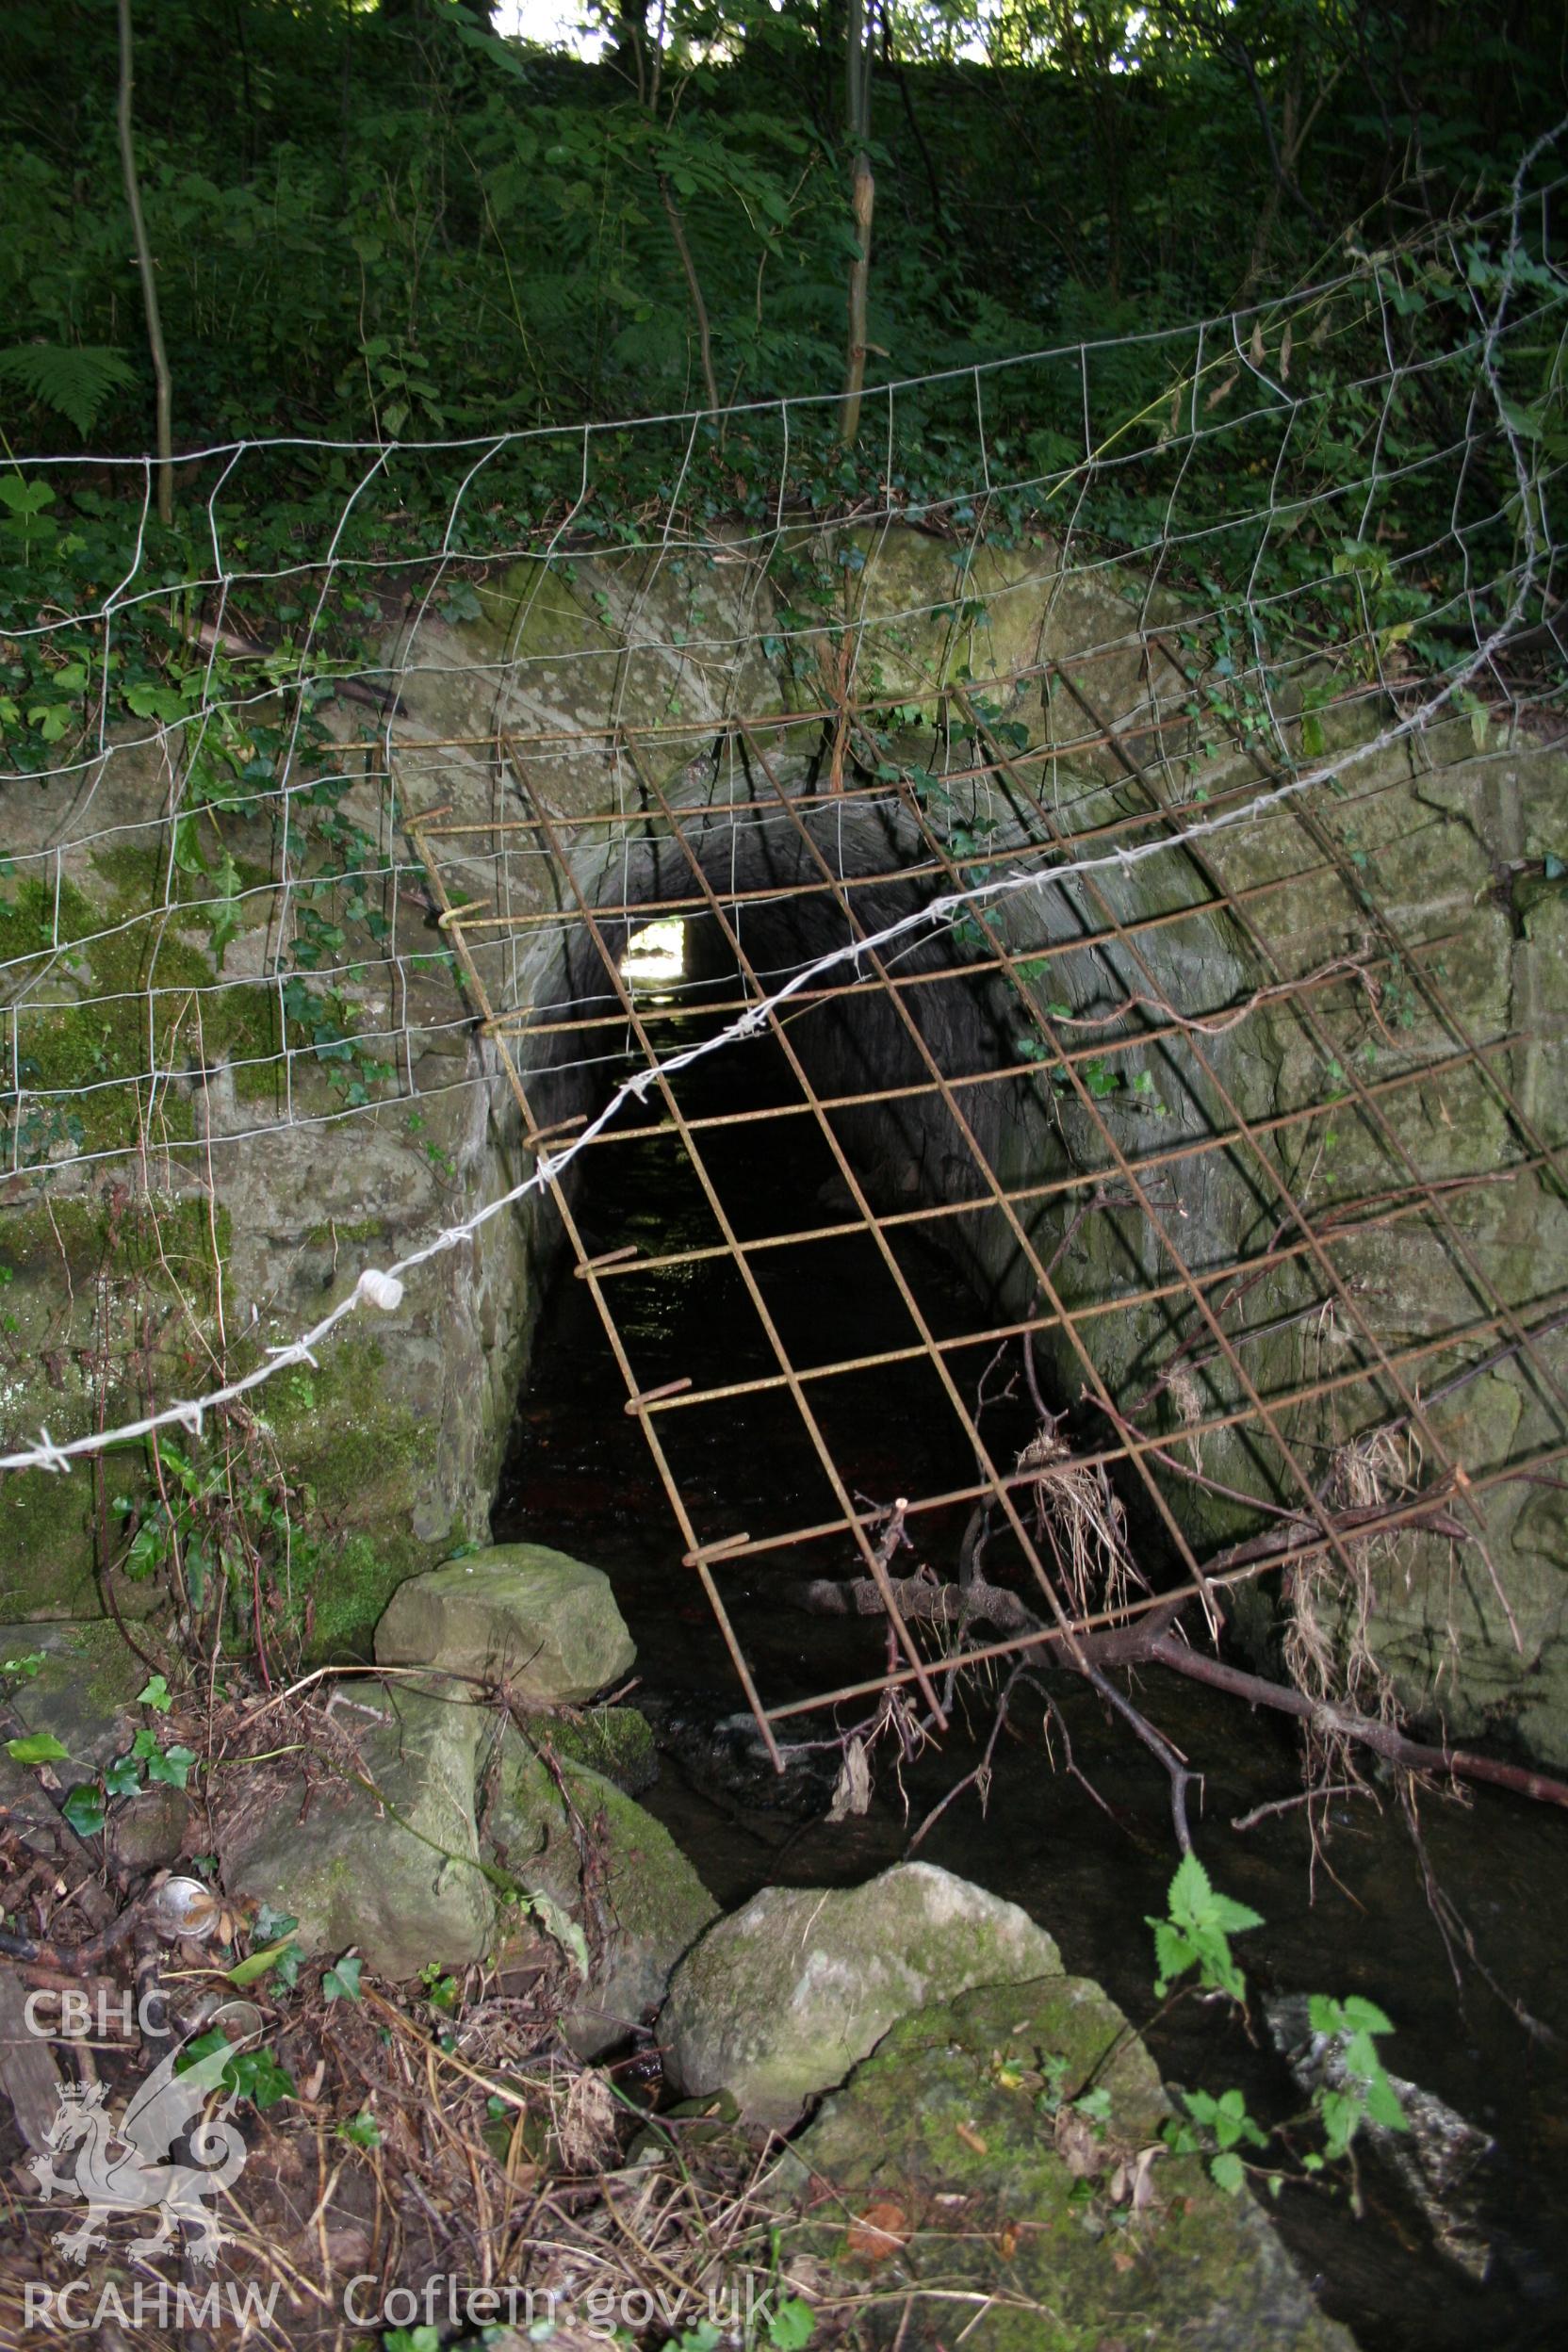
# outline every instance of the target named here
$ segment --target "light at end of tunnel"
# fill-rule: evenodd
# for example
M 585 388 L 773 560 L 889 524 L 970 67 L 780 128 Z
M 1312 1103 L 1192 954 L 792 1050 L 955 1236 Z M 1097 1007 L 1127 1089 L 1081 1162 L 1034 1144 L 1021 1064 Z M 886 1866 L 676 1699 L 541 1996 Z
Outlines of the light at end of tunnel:
M 686 923 L 682 918 L 665 918 L 632 931 L 619 967 L 622 976 L 634 987 L 667 987 L 684 977 Z

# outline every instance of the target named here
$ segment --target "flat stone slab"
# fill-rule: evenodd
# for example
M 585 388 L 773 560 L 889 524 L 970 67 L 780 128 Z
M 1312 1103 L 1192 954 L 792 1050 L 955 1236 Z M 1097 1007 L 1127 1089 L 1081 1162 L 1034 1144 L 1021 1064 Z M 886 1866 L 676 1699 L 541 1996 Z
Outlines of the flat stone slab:
M 426 1666 L 507 1684 L 514 1695 L 533 1706 L 582 1702 L 624 1676 L 635 1661 L 636 1650 L 603 1572 L 542 1544 L 517 1544 L 494 1546 L 414 1576 L 398 1588 L 377 1628 L 374 1652 L 380 1665 Z
M 800 2197 L 806 2219 L 785 2243 L 843 2264 L 846 2287 L 855 2280 L 857 2246 L 876 2290 L 868 2311 L 866 2344 L 916 2352 L 956 2343 L 957 2311 L 966 2352 L 1109 2352 L 1109 2347 L 1180 2347 L 1191 2352 L 1354 2352 L 1350 2336 L 1318 2311 L 1273 2226 L 1249 2195 L 1217 2190 L 1200 2156 L 1170 2157 L 1159 2137 L 1171 2110 L 1152 2060 L 1119 2011 L 1092 1982 L 1056 1974 L 1030 1983 L 979 1988 L 901 2020 L 824 2109 L 786 2159 L 779 2187 Z M 1088 2090 L 1104 2094 L 1084 2113 L 1073 2102 Z
M 841 2081 L 902 2016 L 975 1986 L 1061 1973 L 1054 1941 L 1018 1907 L 939 1868 L 916 1862 L 896 1866 L 858 1888 L 768 1888 L 710 1930 L 676 1970 L 659 2024 L 667 2072 L 690 2097 L 727 2088 L 745 2120 L 787 2130 L 798 2121 L 809 2099 Z
M 349 1780 L 314 1793 L 307 1806 L 302 1775 L 253 1828 L 241 1820 L 220 1851 L 225 1887 L 234 1896 L 265 1901 L 298 1919 L 297 1937 L 306 1953 L 339 1953 L 354 1946 L 377 1973 L 392 1981 L 407 1980 L 431 1962 L 460 1966 L 484 1956 L 492 1940 L 496 1903 L 479 1856 L 473 1801 L 480 1740 L 494 1721 L 482 1708 L 413 1690 L 369 1682 L 343 1685 L 341 1702 L 373 1710 L 372 1726 L 358 1744 L 368 1788 Z

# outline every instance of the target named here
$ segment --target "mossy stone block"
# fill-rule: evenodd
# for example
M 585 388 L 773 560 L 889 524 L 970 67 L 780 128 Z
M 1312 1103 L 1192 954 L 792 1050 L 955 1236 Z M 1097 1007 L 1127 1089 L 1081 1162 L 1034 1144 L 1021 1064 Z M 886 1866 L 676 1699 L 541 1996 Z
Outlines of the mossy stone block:
M 339 1953 L 354 1946 L 377 1973 L 393 1982 L 413 1977 L 430 1961 L 457 1967 L 483 1956 L 492 1940 L 496 1906 L 490 1882 L 481 1864 L 473 1811 L 479 1744 L 488 1719 L 483 1710 L 458 1700 L 368 1682 L 342 1686 L 350 1709 L 369 1709 L 373 1725 L 359 1744 L 364 1780 L 349 1778 L 305 1804 L 302 1777 L 256 1822 L 240 1825 L 221 1846 L 224 1884 L 232 1895 L 265 1901 L 297 1917 L 299 1940 L 305 1952 Z
M 376 1658 L 381 1665 L 427 1666 L 507 1685 L 513 1694 L 535 1706 L 582 1702 L 626 1674 L 634 1661 L 636 1651 L 603 1572 L 543 1545 L 515 1544 L 491 1547 L 411 1578 L 398 1589 L 376 1631 Z
M 787 2130 L 798 2121 L 809 2099 L 842 2081 L 903 2015 L 973 1986 L 1060 1972 L 1055 1942 L 1021 1909 L 943 1869 L 917 1862 L 895 1866 L 862 1886 L 845 1889 L 769 1887 L 714 1927 L 678 1968 L 660 2022 L 667 2072 L 689 2096 L 727 2088 L 747 2120 Z
M 592 1976 L 562 2028 L 580 2055 L 592 2056 L 622 2040 L 664 1996 L 672 1970 L 717 1915 L 718 1905 L 664 1826 L 598 1772 L 564 1761 L 559 1767 L 574 1808 L 596 1848 L 596 1895 L 608 1927 Z M 583 1925 L 582 1861 L 561 1788 L 549 1768 L 514 1729 L 508 1729 L 503 1745 L 496 1801 L 486 1818 L 487 1838 L 497 1861 L 524 1891 L 542 1895 Z
M 0 1646 L 0 1662 L 43 1652 L 42 1663 L 34 1674 L 4 1678 L 11 1684 L 10 1708 L 31 1733 L 50 1733 L 68 1749 L 75 1779 L 87 1779 L 127 1748 L 143 1719 L 135 1700 L 148 1680 L 148 1667 L 128 1646 L 111 1619 L 7 1625 Z M 56 1768 L 65 1785 L 71 1785 L 72 1770 L 63 1764 Z
M 1054 1973 L 1038 1980 L 980 1988 L 902 2019 L 797 2142 L 788 2173 L 808 2194 L 807 2246 L 841 2251 L 844 2224 L 873 2202 L 895 2204 L 913 2228 L 897 2259 L 907 2295 L 887 2295 L 887 2328 L 874 2320 L 866 2342 L 917 2347 L 948 2341 L 955 2299 L 969 2312 L 964 2342 L 976 2352 L 1103 2352 L 1107 2345 L 1193 2346 L 1207 2352 L 1350 2352 L 1351 2338 L 1319 2312 L 1266 2215 L 1246 2197 L 1222 2194 L 1198 2156 L 1144 2158 L 1153 2197 L 1135 2215 L 1126 2173 L 1152 2147 L 1171 2111 L 1153 2064 L 1119 2010 L 1092 1982 Z M 1072 2114 L 1071 2099 L 1091 2085 L 1108 2095 L 1109 2115 L 1092 2122 Z

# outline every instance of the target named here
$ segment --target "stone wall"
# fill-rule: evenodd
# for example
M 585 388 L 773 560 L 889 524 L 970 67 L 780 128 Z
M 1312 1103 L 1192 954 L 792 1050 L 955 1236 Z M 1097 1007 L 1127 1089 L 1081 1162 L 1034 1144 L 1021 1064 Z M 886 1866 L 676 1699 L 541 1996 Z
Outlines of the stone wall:
M 145 754 L 118 754 L 70 808 L 40 799 L 28 845 L 56 847 L 68 934 L 107 935 L 28 975 L 64 1060 L 122 1076 L 148 1055 L 95 1001 L 118 989 L 139 1022 L 154 985 L 163 1083 L 101 1089 L 139 1133 L 91 1132 L 88 1149 L 134 1144 L 126 1158 L 10 1178 L 0 1191 L 0 1254 L 10 1266 L 4 1434 L 85 1428 L 105 1370 L 110 1418 L 133 1408 L 148 1386 L 191 1394 L 311 1321 L 355 1279 L 518 1181 L 518 1112 L 448 967 L 406 960 L 444 945 L 405 874 L 395 972 L 368 959 L 358 988 L 368 1018 L 407 1032 L 399 1058 L 419 1095 L 329 1119 L 342 1104 L 307 1052 L 280 1083 L 267 987 L 286 909 L 263 888 L 220 972 L 238 984 L 199 1037 L 175 1038 L 180 987 L 220 975 L 168 886 L 167 777 Z M 691 828 L 697 856 L 720 890 L 892 870 L 916 844 L 887 808 L 794 824 L 769 797 L 811 771 L 823 729 L 804 720 L 836 641 L 780 630 L 771 592 L 742 552 L 719 547 L 656 567 L 635 557 L 520 564 L 482 588 L 482 619 L 455 625 L 418 606 L 390 650 L 402 707 L 389 736 L 403 808 L 481 827 L 444 859 L 451 894 L 500 903 L 525 928 L 478 951 L 498 1004 L 561 1004 L 600 979 L 518 782 L 549 807 L 586 903 L 653 902 L 691 882 L 666 840 L 597 823 L 614 792 L 633 808 L 639 780 L 606 749 L 615 722 L 665 731 L 657 783 L 688 810 L 728 799 L 701 730 L 741 710 L 753 720 L 757 824 Z M 312 1373 L 284 1375 L 255 1406 L 290 1477 L 314 1486 L 337 1548 L 315 1617 L 318 1646 L 358 1645 L 391 1583 L 483 1525 L 556 1223 L 531 1203 L 422 1269 L 393 1316 L 355 1315 Z M 1179 1152 L 1202 1136 L 1318 1102 L 1337 1083 L 1294 1014 L 1264 1012 L 1190 1050 L 1154 1043 L 1120 1066 L 1124 1082 L 1090 1110 L 1043 1073 L 972 1094 L 974 1139 L 1004 1187 L 1105 1168 L 1099 1114 L 1132 1160 L 1170 1152 L 1141 1202 L 1050 1190 L 1015 1225 L 991 1209 L 947 1223 L 956 1250 L 1005 1314 L 1031 1311 L 1042 1262 L 1068 1309 L 1172 1274 L 1156 1218 L 1198 1274 L 1292 1229 L 1245 1153 Z M 1481 745 L 1459 724 L 1359 762 L 1349 814 L 1326 792 L 1313 807 L 1403 931 L 1431 940 L 1462 1025 L 1514 1040 L 1495 1065 L 1550 1143 L 1561 1143 L 1566 898 L 1515 882 L 1525 862 L 1560 852 L 1565 759 L 1536 742 Z M 1105 741 L 1043 771 L 1062 832 L 1085 832 L 1127 808 L 1131 761 L 1179 746 L 1181 671 L 1151 624 L 1180 616 L 1112 573 L 1058 575 L 1049 547 L 987 550 L 960 581 L 946 546 L 907 531 L 863 544 L 858 687 L 905 698 L 910 757 L 940 687 L 961 678 L 970 694 L 1048 654 L 1062 662 L 1105 720 Z M 1380 1561 L 1376 1643 L 1410 1700 L 1465 1734 L 1500 1714 L 1543 1756 L 1568 1758 L 1567 1547 L 1561 1490 L 1540 1482 L 1488 1491 L 1482 1544 L 1413 1538 Z M 1365 1360 L 1357 1313 L 1390 1350 L 1482 1318 L 1488 1284 L 1522 1309 L 1568 1289 L 1568 1209 L 1548 1170 L 1454 1192 L 1443 1216 L 1412 1217 L 1335 1241 L 1331 1257 L 1355 1304 L 1304 1322 L 1311 1266 L 1289 1260 L 1244 1312 L 1246 1380 L 1263 1399 Z M 1476 1063 L 1389 1097 L 1384 1124 L 1355 1109 L 1291 1130 L 1282 1164 L 1316 1214 L 1389 1183 L 1401 1152 L 1435 1180 L 1526 1156 Z M 830 1090 L 900 1084 L 931 1054 L 948 1070 L 1015 1062 L 1018 1002 L 1000 985 L 911 991 L 919 1038 L 875 996 L 802 1030 L 812 1080 Z M 1042 963 L 1039 1000 L 1094 1009 L 1135 993 L 1193 1012 L 1225 1007 L 1272 977 L 1243 925 L 1211 913 Z M 0 1483 L 0 1615 L 80 1612 L 103 1545 L 99 1499 L 89 1474 Z M 1219 834 L 1204 854 L 1228 888 L 1261 891 L 1259 928 L 1290 971 L 1377 951 L 1375 914 L 1347 924 L 1343 894 L 1287 877 L 1314 855 L 1293 825 Z M 1033 954 L 1208 896 L 1197 867 L 1175 857 L 1013 902 L 993 920 L 1007 947 Z M 879 1207 L 982 1188 L 948 1112 L 928 1101 L 866 1111 L 841 1129 Z M 1430 1409 L 1474 1474 L 1547 1444 L 1558 1402 L 1516 1355 Z M 1179 1297 L 1141 1315 L 1096 1315 L 1047 1348 L 1064 1398 L 1097 1374 L 1120 1396 L 1157 1380 L 1187 1307 Z M 824 891 L 746 909 L 743 945 L 760 970 L 781 970 L 843 940 L 843 915 Z M 1374 1086 L 1444 1038 L 1385 953 L 1358 1077 Z M 1278 1492 L 1279 1456 L 1251 1431 L 1220 1430 L 1205 1441 L 1205 1472 L 1248 1494 Z M 1167 1390 L 1168 1429 L 1251 1405 L 1222 1360 Z M 1022 805 L 995 778 L 949 810 L 1000 850 L 1027 838 Z M 1164 1490 L 1188 1539 L 1210 1550 L 1248 1516 L 1211 1493 L 1170 1479 Z M 1037 743 L 1081 735 L 1084 717 L 1034 681 L 1004 712 Z M 408 855 L 377 762 L 344 743 L 371 777 L 346 804 L 371 835 Z M 1283 1432 L 1304 1461 L 1358 1432 L 1330 1403 L 1295 1411 Z M 562 1069 L 531 1095 L 545 1123 L 589 1106 L 588 1078 Z M 1370 700 L 1322 713 L 1348 747 L 1388 718 Z M 916 881 L 858 901 L 867 923 L 894 920 L 921 903 Z M 236 844 L 262 881 L 276 872 L 276 821 Z M 8 954 L 49 915 L 11 885 Z M 935 969 L 949 950 L 934 936 L 900 966 Z M 1233 762 L 1202 779 L 1213 793 L 1241 773 Z

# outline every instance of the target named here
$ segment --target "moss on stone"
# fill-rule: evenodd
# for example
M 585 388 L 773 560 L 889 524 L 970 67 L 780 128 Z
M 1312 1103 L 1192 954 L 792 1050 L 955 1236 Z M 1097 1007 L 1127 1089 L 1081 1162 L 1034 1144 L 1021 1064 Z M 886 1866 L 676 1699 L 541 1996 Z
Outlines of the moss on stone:
M 268 1392 L 267 1417 L 293 1475 L 309 1483 L 327 1516 L 353 1525 L 372 1515 L 384 1521 L 413 1510 L 435 1456 L 435 1432 L 429 1421 L 386 1394 L 384 1351 L 378 1340 L 341 1335 L 318 1366 L 292 1382 L 276 1384 Z
M 20 1282 L 40 1282 L 71 1289 L 102 1274 L 122 1279 L 133 1273 L 172 1300 L 172 1276 L 185 1298 L 208 1306 L 215 1296 L 219 1266 L 227 1265 L 232 1247 L 232 1220 L 227 1208 L 198 1199 L 174 1200 L 165 1196 L 133 1199 L 116 1215 L 103 1197 L 8 1202 L 0 1208 L 0 1263 Z M 105 1265 L 111 1234 L 115 1235 L 113 1261 Z
M 317 1224 L 308 1229 L 303 1238 L 310 1246 L 329 1246 L 378 1241 L 388 1235 L 388 1220 L 383 1216 L 371 1216 L 355 1220 L 332 1220 Z
M 410 1532 L 411 1516 L 427 1490 L 435 1462 L 436 1433 L 433 1423 L 390 1394 L 381 1343 L 344 1334 L 316 1369 L 272 1384 L 264 1395 L 267 1422 L 291 1486 L 308 1491 L 311 1525 L 321 1528 L 318 1563 L 300 1578 L 294 1596 L 296 1623 L 308 1625 L 307 1654 L 314 1659 L 369 1658 L 375 1626 L 394 1591 L 405 1578 L 434 1564 L 450 1546 L 422 1542 Z
M 363 1737 L 360 1753 L 368 1788 L 345 1781 L 319 1795 L 302 1816 L 302 1777 L 290 1784 L 278 1805 L 258 1824 L 240 1816 L 222 1848 L 226 1882 L 236 1892 L 261 1898 L 296 1914 L 300 1942 L 307 1952 L 336 1952 L 357 1945 L 377 1972 L 398 1981 L 412 1976 L 430 1960 L 460 1965 L 481 1957 L 490 1946 L 495 1901 L 478 1852 L 472 1803 L 478 1748 L 486 1725 L 483 1711 L 463 1703 L 368 1682 L 350 1686 L 356 1704 L 380 1718 Z
M 74 884 L 62 884 L 57 904 L 53 888 L 29 877 L 10 901 L 0 900 L 0 960 L 58 951 L 63 983 L 50 1002 L 31 1002 L 18 1013 L 18 1054 L 34 1066 L 31 1089 L 72 1099 L 39 1106 L 80 1150 L 106 1151 L 135 1146 L 147 1109 L 150 1052 L 160 1068 L 236 1062 L 236 1092 L 252 1099 L 273 1090 L 282 1041 L 276 988 L 261 979 L 222 984 L 211 953 L 179 933 L 206 927 L 164 904 L 164 874 L 158 856 L 131 847 L 103 853 L 93 862 L 110 887 L 105 903 L 97 906 Z M 173 1140 L 191 1140 L 197 1129 L 190 1093 L 159 1085 L 155 1106 L 160 1131 Z M 80 1135 L 63 1126 L 68 1117 L 80 1124 Z
M 1348 2351 L 1349 2338 L 1318 2312 L 1265 2217 L 1247 2197 L 1223 2196 L 1196 2157 L 1157 2159 L 1154 2204 L 1135 2222 L 1111 2191 L 1116 2167 L 1155 2143 L 1170 2109 L 1149 2054 L 1099 1987 L 1083 1979 L 1053 1977 L 981 1989 L 899 2021 L 797 2145 L 798 2165 L 809 2168 L 811 2217 L 802 2234 L 810 2251 L 844 2255 L 843 2225 L 874 2198 L 895 2202 L 915 2226 L 899 2262 L 906 2281 L 943 2286 L 975 2307 L 965 2339 L 981 2352 L 1089 2352 L 1110 2341 L 1204 2344 L 1213 2352 L 1247 2352 L 1265 2343 L 1310 2352 Z M 1110 2098 L 1098 2146 L 1081 2132 L 1074 2149 L 1077 2179 L 1058 2148 L 1054 2113 L 1091 2082 Z M 888 2297 L 889 2338 L 899 2323 L 900 2297 Z M 900 2340 L 923 2345 L 935 2340 L 920 2330 Z
M 531 1728 L 536 1737 L 547 1739 L 560 1757 L 598 1773 L 630 1796 L 653 1785 L 658 1776 L 658 1759 L 652 1728 L 645 1716 L 630 1707 L 589 1707 L 579 1714 L 549 1715 L 531 1720 Z
M 137 1723 L 136 1700 L 147 1678 L 148 1667 L 131 1649 L 112 1619 L 99 1617 L 84 1621 L 21 1625 L 7 1639 L 7 1652 L 42 1650 L 43 1661 L 36 1674 L 17 1684 L 9 1704 L 29 1732 L 50 1732 L 62 1742 L 77 1768 L 96 1769 L 122 1749 Z
M 619 2041 L 662 1997 L 673 1967 L 716 1915 L 717 1905 L 664 1826 L 600 1773 L 565 1762 L 562 1773 L 573 1805 L 596 1843 L 599 1889 L 610 1923 L 610 1935 L 580 2009 L 564 2021 L 570 2041 L 586 2055 Z M 486 1818 L 498 1862 L 525 1892 L 544 1896 L 580 1924 L 583 1912 L 581 1864 L 576 1838 L 552 1772 L 514 1729 L 507 1729 L 495 1804 Z
M 0 1623 L 91 1616 L 100 1606 L 93 1559 L 93 1497 L 90 1473 L 85 1467 L 61 1475 L 29 1472 L 8 1474 L 0 1479 Z M 20 1417 L 10 1425 L 18 1429 L 26 1425 Z
M 309 1620 L 305 1654 L 311 1662 L 369 1661 L 373 1654 L 374 1629 L 393 1593 L 404 1580 L 429 1567 L 441 1547 L 419 1543 L 415 1537 L 381 1531 L 353 1533 L 337 1544 L 326 1544 L 318 1565 L 295 1595 L 295 1615 L 302 1630 Z

